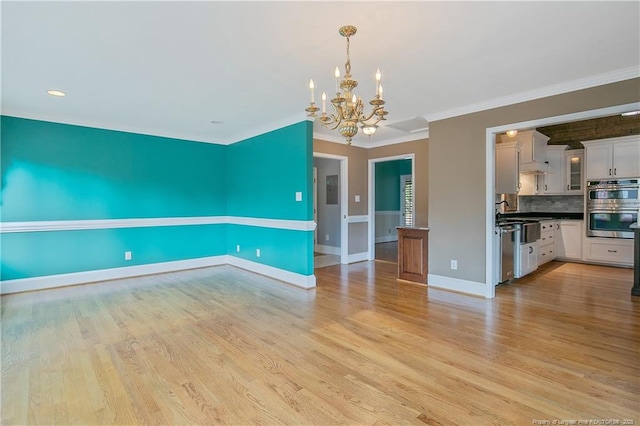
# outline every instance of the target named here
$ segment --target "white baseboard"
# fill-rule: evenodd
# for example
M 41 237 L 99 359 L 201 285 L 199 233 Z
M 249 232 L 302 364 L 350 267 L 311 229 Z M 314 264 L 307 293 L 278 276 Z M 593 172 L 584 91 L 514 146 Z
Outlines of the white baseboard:
M 375 243 L 380 243 L 397 241 L 398 239 L 397 235 L 387 235 L 389 236 L 376 237 L 375 239 Z
M 352 263 L 369 260 L 369 256 L 368 258 L 369 253 L 367 252 L 363 252 L 361 253 L 349 254 L 348 257 L 348 264 Z
M 318 253 L 336 255 L 340 256 L 341 254 L 341 249 L 340 247 L 336 247 L 324 245 L 317 244 L 314 248 L 314 251 Z
M 27 278 L 4 281 L 0 281 L 0 294 L 5 294 L 37 290 L 96 282 L 169 272 L 197 268 L 221 265 L 228 263 L 228 256 L 225 255 L 200 258 L 133 266 L 63 274 Z
M 316 288 L 316 279 L 315 275 L 304 275 L 269 266 L 229 255 L 228 264 L 256 273 L 280 280 L 293 285 L 306 289 Z
M 95 282 L 178 271 L 183 270 L 222 265 L 228 264 L 276 279 L 307 289 L 316 287 L 316 275 L 307 276 L 227 255 L 221 255 L 185 260 L 150 264 L 73 273 L 0 281 L 0 294 L 6 294 L 46 289 L 58 287 L 91 283 Z
M 429 286 L 439 288 L 461 292 L 479 296 L 486 297 L 487 292 L 485 283 L 477 282 L 455 278 L 432 274 L 428 274 L 427 282 Z

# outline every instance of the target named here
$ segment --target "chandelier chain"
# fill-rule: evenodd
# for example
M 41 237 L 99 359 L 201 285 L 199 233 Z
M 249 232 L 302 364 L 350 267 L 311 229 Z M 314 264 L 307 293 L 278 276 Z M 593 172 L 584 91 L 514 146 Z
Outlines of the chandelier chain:
M 349 78 L 351 77 L 350 70 L 351 72 L 350 55 L 350 38 L 346 36 L 346 43 L 347 49 L 346 47 L 347 56 L 347 60 L 345 64 L 345 69 L 346 73 L 344 77 Z

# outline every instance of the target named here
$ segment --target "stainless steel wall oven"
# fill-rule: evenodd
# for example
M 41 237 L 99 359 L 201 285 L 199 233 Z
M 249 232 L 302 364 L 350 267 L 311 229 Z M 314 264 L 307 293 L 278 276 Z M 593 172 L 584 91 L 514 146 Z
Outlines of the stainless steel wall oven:
M 638 213 L 640 209 L 640 179 L 589 181 L 587 187 L 587 237 L 633 238 L 633 232 L 630 228 L 631 224 L 638 221 Z

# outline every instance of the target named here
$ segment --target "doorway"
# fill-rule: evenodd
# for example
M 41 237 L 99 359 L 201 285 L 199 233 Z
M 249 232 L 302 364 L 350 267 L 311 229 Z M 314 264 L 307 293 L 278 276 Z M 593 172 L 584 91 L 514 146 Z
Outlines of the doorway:
M 634 109 L 638 109 L 638 102 L 593 110 L 515 123 L 493 127 L 486 129 L 485 164 L 486 162 L 485 201 L 486 220 L 485 225 L 485 278 L 485 297 L 490 298 L 495 297 L 495 285 L 499 275 L 497 258 L 499 253 L 494 230 L 495 202 L 496 198 L 495 183 L 495 144 L 497 135 L 511 129 L 526 128 L 533 128 L 601 117 L 617 114 Z
M 397 156 L 374 159 L 369 160 L 369 259 L 390 262 L 397 262 L 398 249 L 397 244 L 397 226 L 413 226 L 415 213 L 414 200 L 415 187 L 414 154 L 406 154 Z
M 314 177 L 313 188 L 313 210 L 316 227 L 314 234 L 314 268 L 348 263 L 347 202 L 347 157 L 321 153 L 314 153 L 313 162 L 313 173 Z

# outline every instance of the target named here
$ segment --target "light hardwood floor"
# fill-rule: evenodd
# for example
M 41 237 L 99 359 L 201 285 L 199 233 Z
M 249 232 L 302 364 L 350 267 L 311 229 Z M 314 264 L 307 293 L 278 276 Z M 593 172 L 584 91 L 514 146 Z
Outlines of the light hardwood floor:
M 497 299 L 489 300 L 395 281 L 396 265 L 388 262 L 364 262 L 348 266 L 338 265 L 317 270 L 318 289 L 306 291 L 227 266 L 1 297 L 2 339 L 2 424 L 319 424 L 533 425 L 538 422 L 612 420 L 640 425 L 640 299 L 630 296 L 632 270 L 551 262 L 533 276 L 497 290 Z

